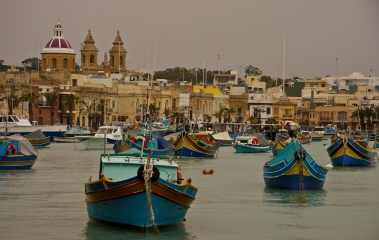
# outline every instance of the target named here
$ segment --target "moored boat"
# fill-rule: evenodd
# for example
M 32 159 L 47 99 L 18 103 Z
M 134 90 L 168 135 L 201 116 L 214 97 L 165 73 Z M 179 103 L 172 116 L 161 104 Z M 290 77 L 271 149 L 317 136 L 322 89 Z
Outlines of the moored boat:
M 213 158 L 217 156 L 219 148 L 219 145 L 215 143 L 212 143 L 207 132 L 201 133 L 194 133 L 194 134 L 183 131 L 179 133 L 173 144 L 175 148 L 174 152 L 174 156 L 178 157 L 187 158 Z
M 49 146 L 51 142 L 50 143 L 50 138 L 49 136 L 45 136 L 40 129 L 39 129 L 34 132 L 24 135 L 25 138 L 29 139 L 30 143 L 35 147 L 45 147 Z
M 328 170 L 316 163 L 301 145 L 297 139 L 293 139 L 280 154 L 276 156 L 271 160 L 265 163 L 263 170 L 264 180 L 267 187 L 279 188 L 297 190 L 301 190 L 322 189 L 324 185 L 326 176 Z
M 287 140 L 283 142 L 284 141 L 276 141 L 272 143 L 271 148 L 273 155 L 275 156 L 281 153 L 292 140 L 292 138 L 291 138 L 287 139 Z
M 0 139 L 0 169 L 30 169 L 34 164 L 37 158 L 38 154 L 38 150 L 34 148 L 28 139 L 22 136 L 18 135 L 13 135 L 11 136 L 7 136 Z
M 262 133 L 261 135 L 262 136 L 259 140 L 258 137 L 254 135 L 245 136 L 241 136 L 237 137 L 235 142 L 233 145 L 236 151 L 236 153 L 251 153 L 268 152 L 270 149 L 270 145 L 264 137 Z
M 91 135 L 86 136 L 82 135 L 78 136 L 74 136 L 74 138 L 80 141 L 80 145 L 85 148 L 88 149 L 101 149 L 105 148 L 107 149 L 111 149 L 113 145 L 116 141 L 121 140 L 124 133 L 121 127 L 119 126 L 101 126 L 98 130 L 95 135 L 91 136 Z
M 377 149 L 371 148 L 368 144 L 368 139 L 360 140 L 355 140 L 344 135 L 343 136 L 337 137 L 332 138 L 331 145 L 326 149 L 333 165 L 340 166 L 371 166 L 377 162 Z
M 94 181 L 89 180 L 85 185 L 86 202 L 88 215 L 91 219 L 116 225 L 122 225 L 140 228 L 144 230 L 152 229 L 159 234 L 159 227 L 172 226 L 183 224 L 187 212 L 195 198 L 198 189 L 191 184 L 191 178 L 183 182 L 181 168 L 178 164 L 171 160 L 159 159 L 150 158 L 150 153 L 147 158 L 143 157 L 131 157 L 118 154 L 100 155 L 100 160 L 99 179 Z
M 231 146 L 233 143 L 234 139 L 230 137 L 229 133 L 226 131 L 224 132 L 216 133 L 211 135 L 211 138 L 215 140 L 217 144 L 220 144 L 220 146 Z

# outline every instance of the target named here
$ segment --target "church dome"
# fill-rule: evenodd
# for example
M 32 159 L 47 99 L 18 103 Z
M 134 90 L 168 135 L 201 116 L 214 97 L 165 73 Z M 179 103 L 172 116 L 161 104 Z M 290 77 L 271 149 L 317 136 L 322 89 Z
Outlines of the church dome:
M 54 27 L 54 37 L 50 40 L 48 42 L 45 47 L 42 51 L 42 53 L 58 53 L 75 54 L 75 52 L 72 48 L 69 42 L 64 38 L 63 31 L 63 26 L 58 22 Z

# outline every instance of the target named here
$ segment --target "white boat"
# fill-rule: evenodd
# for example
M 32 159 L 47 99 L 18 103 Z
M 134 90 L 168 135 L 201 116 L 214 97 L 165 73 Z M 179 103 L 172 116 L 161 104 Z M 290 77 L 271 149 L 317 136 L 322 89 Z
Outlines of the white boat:
M 95 135 L 91 136 L 74 136 L 74 138 L 80 140 L 80 145 L 81 145 L 86 149 L 104 149 L 104 147 L 107 149 L 112 149 L 114 143 L 118 141 L 118 140 L 122 140 L 123 132 L 122 128 L 119 126 L 101 126 L 98 130 Z
M 65 132 L 67 127 L 66 125 L 39 125 L 34 120 L 32 125 L 29 120 L 23 115 L 0 115 L 0 128 L 2 132 L 6 132 L 10 135 L 19 134 L 23 136 L 30 133 L 40 130 L 45 136 L 49 136 L 51 141 L 53 141 L 55 136 L 62 136 L 62 132 Z

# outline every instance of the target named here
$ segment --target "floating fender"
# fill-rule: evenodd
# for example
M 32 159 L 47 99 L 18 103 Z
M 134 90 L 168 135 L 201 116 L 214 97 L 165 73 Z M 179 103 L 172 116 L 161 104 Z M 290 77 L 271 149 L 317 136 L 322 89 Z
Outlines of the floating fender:
M 208 174 L 213 174 L 214 172 L 213 168 L 212 170 L 211 168 L 209 171 L 208 169 Z
M 157 180 L 160 176 L 160 172 L 159 169 L 154 166 L 153 167 L 153 173 L 151 179 L 152 182 Z M 141 166 L 138 168 L 137 175 L 141 180 L 144 180 L 143 172 L 144 170 L 144 166 Z
M 203 174 L 209 174 L 207 170 L 203 170 L 203 172 L 202 170 Z
M 294 155 L 295 159 L 300 160 L 300 159 L 302 160 L 306 158 L 306 153 L 302 150 L 301 149 L 296 151 L 295 151 Z

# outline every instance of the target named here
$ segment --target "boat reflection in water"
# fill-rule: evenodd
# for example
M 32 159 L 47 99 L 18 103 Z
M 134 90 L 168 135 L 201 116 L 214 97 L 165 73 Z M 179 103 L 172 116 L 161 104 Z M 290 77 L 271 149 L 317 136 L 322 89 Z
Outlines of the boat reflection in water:
M 284 189 L 278 189 L 266 187 L 263 193 L 263 202 L 268 205 L 286 206 L 293 207 L 316 206 L 321 206 L 325 205 L 325 200 L 327 195 L 327 191 L 323 189 L 307 191 L 288 190 Z
M 145 233 L 141 233 L 139 229 L 128 228 L 118 227 L 119 226 L 106 225 L 95 222 L 91 220 L 88 220 L 85 228 L 83 229 L 80 237 L 83 237 L 87 239 L 138 239 L 142 237 L 140 236 L 145 236 Z M 160 228 L 161 237 L 168 240 L 173 239 L 197 239 L 197 237 L 191 234 L 186 231 L 186 226 L 184 225 L 182 226 L 172 227 Z M 147 233 L 152 235 L 153 233 Z

